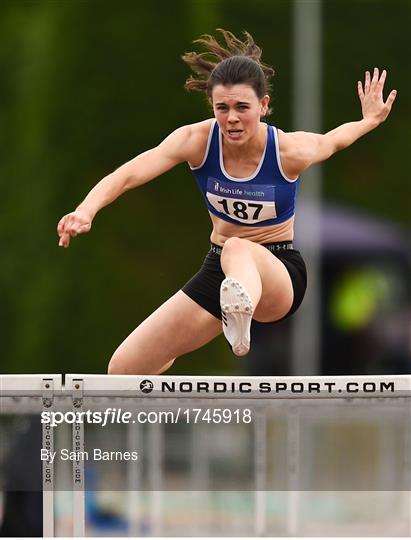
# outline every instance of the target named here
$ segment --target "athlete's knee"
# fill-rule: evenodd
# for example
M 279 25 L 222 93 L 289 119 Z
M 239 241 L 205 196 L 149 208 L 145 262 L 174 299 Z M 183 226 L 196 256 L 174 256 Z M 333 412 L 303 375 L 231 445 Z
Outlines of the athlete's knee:
M 139 375 L 158 375 L 169 369 L 172 365 L 175 359 L 164 362 L 160 367 L 158 364 L 154 365 L 147 365 L 147 362 L 139 361 L 138 357 L 131 360 L 121 353 L 116 351 L 110 360 L 107 371 L 109 375 L 124 375 L 128 374 Z
M 236 237 L 231 237 L 226 240 L 223 247 L 222 252 L 222 258 L 230 257 L 230 256 L 244 253 L 248 251 L 247 241 Z
M 166 363 L 162 366 L 161 367 L 161 368 L 157 370 L 155 374 L 159 375 L 163 373 L 169 369 L 173 364 L 175 360 L 175 358 Z
M 109 362 L 108 369 L 108 374 L 115 375 L 135 374 L 139 374 L 139 364 L 140 364 L 138 356 L 134 355 L 130 357 L 121 345 L 115 350 Z
M 127 368 L 127 364 L 125 361 L 125 359 L 115 353 L 114 353 L 110 360 L 107 371 L 109 375 L 113 375 L 128 374 L 130 373 Z

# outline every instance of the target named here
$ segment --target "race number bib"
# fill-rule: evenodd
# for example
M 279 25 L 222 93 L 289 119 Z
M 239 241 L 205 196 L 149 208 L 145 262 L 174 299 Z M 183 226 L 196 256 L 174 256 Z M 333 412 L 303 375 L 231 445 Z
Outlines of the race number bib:
M 228 183 L 212 178 L 208 178 L 206 195 L 207 199 L 213 208 L 219 212 L 239 222 L 252 225 L 266 220 L 273 219 L 277 217 L 275 205 L 275 187 L 264 185 L 248 185 L 240 182 L 237 187 L 234 183 Z

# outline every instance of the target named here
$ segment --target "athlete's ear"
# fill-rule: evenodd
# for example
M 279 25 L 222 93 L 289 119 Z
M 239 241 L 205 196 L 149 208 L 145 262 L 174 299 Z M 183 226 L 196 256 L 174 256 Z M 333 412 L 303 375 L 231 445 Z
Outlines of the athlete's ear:
M 260 105 L 260 116 L 265 116 L 268 112 L 268 106 L 270 101 L 270 97 L 269 95 L 265 95 L 262 99 Z

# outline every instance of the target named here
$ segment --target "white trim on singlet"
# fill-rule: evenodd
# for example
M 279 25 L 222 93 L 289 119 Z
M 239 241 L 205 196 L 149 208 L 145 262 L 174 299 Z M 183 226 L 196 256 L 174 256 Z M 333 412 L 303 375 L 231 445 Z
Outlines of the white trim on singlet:
M 283 177 L 287 182 L 292 183 L 296 182 L 299 179 L 298 175 L 296 179 L 291 179 L 286 176 L 283 170 L 280 157 L 279 145 L 277 128 L 273 126 L 271 126 L 273 130 L 276 153 L 277 161 L 280 172 Z
M 219 132 L 219 151 L 220 167 L 224 175 L 229 179 L 236 182 L 242 182 L 251 180 L 255 178 L 258 174 L 263 164 L 266 153 L 268 142 L 268 129 L 267 132 L 267 137 L 265 147 L 263 152 L 259 163 L 255 171 L 250 176 L 243 178 L 239 178 L 229 175 L 225 169 L 223 160 L 222 141 L 222 134 L 220 129 Z
M 204 166 L 208 156 L 212 138 L 213 133 L 215 124 L 216 123 L 216 119 L 212 119 L 212 120 L 208 137 L 207 145 L 203 159 L 200 165 L 195 167 L 188 163 L 191 170 L 197 170 Z

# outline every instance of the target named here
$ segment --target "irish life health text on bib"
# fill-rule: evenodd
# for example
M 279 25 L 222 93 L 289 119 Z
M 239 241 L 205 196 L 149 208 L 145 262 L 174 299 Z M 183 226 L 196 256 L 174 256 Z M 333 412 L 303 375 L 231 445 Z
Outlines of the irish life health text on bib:
M 209 177 L 207 183 L 207 191 L 206 195 L 209 202 L 217 212 L 224 214 L 233 219 L 246 224 L 254 224 L 277 217 L 275 203 L 275 186 L 270 186 L 262 184 L 258 185 L 249 185 L 240 182 L 236 183 L 229 183 Z

